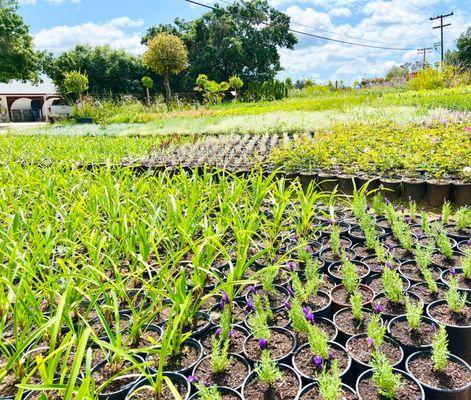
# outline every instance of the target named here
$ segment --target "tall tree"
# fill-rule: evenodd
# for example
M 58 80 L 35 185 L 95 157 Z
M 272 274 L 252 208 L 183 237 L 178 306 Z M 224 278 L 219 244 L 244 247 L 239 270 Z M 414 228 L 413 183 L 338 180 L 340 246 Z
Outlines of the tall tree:
M 471 69 L 471 25 L 460 35 L 456 41 L 456 50 L 449 50 L 446 52 L 445 59 L 447 63 L 454 65 L 461 68 L 467 69 Z
M 146 70 L 141 59 L 123 50 L 119 50 L 104 46 L 91 47 L 86 45 L 78 45 L 73 49 L 58 56 L 57 58 L 51 57 L 45 69 L 48 74 L 61 91 L 65 92 L 64 80 L 66 72 L 78 71 L 85 72 L 89 79 L 89 94 L 96 96 L 106 96 L 133 95 L 137 97 L 145 98 L 145 91 L 142 86 L 140 81 L 142 76 L 150 74 Z
M 178 36 L 166 33 L 161 33 L 147 42 L 148 49 L 144 55 L 144 62 L 147 67 L 153 71 L 163 76 L 164 84 L 166 95 L 166 102 L 169 103 L 171 99 L 170 74 L 178 74 L 186 68 L 188 64 L 188 55 L 186 46 Z
M 281 67 L 279 52 L 280 48 L 293 49 L 297 41 L 296 36 L 289 31 L 290 17 L 268 5 L 268 0 L 247 0 L 243 2 L 236 2 L 225 7 L 215 5 L 214 9 L 193 21 L 185 22 L 176 18 L 174 26 L 160 25 L 149 29 L 142 41 L 147 41 L 157 32 L 168 32 L 177 30 L 179 35 L 185 43 L 189 52 L 189 66 L 187 72 L 183 78 L 185 90 L 191 91 L 197 77 L 201 74 L 206 74 L 216 81 L 227 81 L 230 76 L 237 75 L 247 82 L 261 82 L 273 79 Z
M 0 82 L 8 82 L 13 79 L 24 80 L 38 81 L 42 54 L 35 52 L 32 38 L 29 33 L 29 28 L 25 23 L 23 19 L 17 12 L 18 8 L 18 4 L 17 0 L 0 0 Z

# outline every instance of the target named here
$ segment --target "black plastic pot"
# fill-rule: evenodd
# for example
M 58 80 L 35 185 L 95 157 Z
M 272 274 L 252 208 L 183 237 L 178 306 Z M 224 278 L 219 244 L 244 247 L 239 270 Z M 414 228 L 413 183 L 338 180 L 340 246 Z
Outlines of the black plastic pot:
M 229 357 L 236 359 L 242 363 L 247 367 L 247 377 L 251 372 L 251 368 L 248 362 L 245 358 L 240 355 L 236 354 L 229 354 Z M 197 373 L 199 365 L 206 359 L 211 358 L 211 354 L 200 359 L 200 361 L 196 364 L 194 368 L 193 367 L 192 375 L 198 378 L 198 373 Z M 241 383 L 239 386 L 235 387 L 230 387 L 230 389 L 240 391 L 244 382 L 246 377 L 245 376 Z
M 337 175 L 336 177 L 335 173 L 324 172 L 320 171 L 317 178 L 319 189 L 323 192 L 333 192 L 336 188 L 338 184 Z
M 412 260 L 409 260 L 402 262 L 398 268 L 398 271 L 401 276 L 406 278 L 407 279 L 408 279 L 412 286 L 414 283 L 424 282 L 424 280 L 418 280 L 408 276 L 403 272 L 403 269 L 407 266 L 413 264 L 411 265 L 416 265 L 417 269 L 419 268 L 416 264 L 416 262 Z M 428 266 L 428 270 L 433 270 L 436 274 L 440 275 L 441 271 L 439 267 L 433 264 L 432 264 Z
M 448 286 L 448 278 L 450 274 L 450 270 L 446 270 L 441 273 L 441 277 L 440 278 L 443 283 L 447 286 Z M 468 301 L 470 301 L 471 299 L 471 289 L 461 287 L 459 288 L 461 292 L 466 293 Z M 458 268 L 456 269 L 455 270 L 457 275 L 459 275 L 463 273 L 463 272 L 462 268 Z
M 223 395 L 231 395 L 231 397 L 235 397 L 241 400 L 243 399 L 242 395 L 238 392 L 232 389 L 225 387 L 218 387 L 217 389 L 220 394 Z M 190 400 L 201 400 L 198 393 L 195 393 L 195 394 L 191 396 Z
M 205 325 L 190 334 L 193 339 L 197 339 L 210 328 L 212 323 L 210 317 L 209 313 L 199 311 L 195 314 L 195 318 L 197 316 L 199 317 L 204 316 L 202 317 L 206 319 L 206 321 Z
M 464 183 L 456 181 L 454 181 L 452 187 L 453 191 L 454 205 L 459 206 L 471 206 L 471 182 Z
M 457 244 L 457 248 L 460 252 L 464 253 L 468 250 L 471 250 L 471 239 L 467 239 L 469 240 L 462 240 Z
M 103 394 L 101 393 L 98 394 L 98 400 L 124 400 L 132 388 L 139 383 L 142 379 L 142 375 L 136 375 L 135 380 L 132 382 L 121 387 L 120 390 L 110 393 Z M 140 363 L 144 363 L 144 361 L 140 356 L 135 356 L 136 360 Z M 95 368 L 95 371 L 100 369 L 104 367 L 105 364 L 98 368 Z
M 188 374 L 189 372 L 193 370 L 194 366 L 199 362 L 203 355 L 203 349 L 200 342 L 194 339 L 190 338 L 183 343 L 182 347 L 185 345 L 191 346 L 195 348 L 198 352 L 199 356 L 198 355 L 197 360 L 190 365 L 186 367 L 179 370 L 173 371 L 165 371 L 171 373 L 176 373 L 184 375 Z M 151 364 L 148 368 L 151 373 L 153 374 L 157 373 L 157 371 L 154 366 L 154 365 Z M 150 361 L 149 358 L 145 361 Z
M 349 304 L 342 303 L 336 300 L 335 299 L 333 295 L 336 291 L 341 289 L 344 288 L 344 284 L 340 284 L 332 288 L 330 298 L 331 296 L 332 307 L 331 305 L 332 313 L 334 314 L 338 312 L 340 310 L 344 308 L 348 308 L 352 306 Z M 375 295 L 374 291 L 372 289 L 365 285 L 360 285 L 364 291 L 369 291 L 371 295 L 371 300 L 369 301 L 365 301 L 362 305 L 363 308 L 370 308 L 371 306 L 371 301 Z
M 410 281 L 408 279 L 401 275 L 401 278 L 404 284 L 404 292 L 406 292 L 410 289 L 411 285 Z M 366 281 L 366 285 L 368 285 L 369 286 L 373 280 L 379 277 L 381 277 L 381 274 L 377 273 L 379 274 L 374 274 L 369 276 Z M 375 292 L 375 293 L 379 294 L 383 292 L 382 291 L 378 292 L 374 290 Z
M 353 335 L 346 343 L 345 348 L 348 354 L 352 361 L 352 364 L 349 372 L 349 376 L 353 378 L 349 381 L 355 381 L 358 376 L 368 369 L 372 368 L 372 366 L 364 363 L 357 359 L 353 357 L 351 353 L 348 351 L 349 345 L 355 338 L 360 337 L 367 337 L 367 333 L 363 334 Z M 391 339 L 385 335 L 384 342 L 388 342 L 393 345 L 399 350 L 401 355 L 400 359 L 395 363 L 391 365 L 394 367 L 398 367 L 401 363 L 403 361 L 404 355 L 403 349 L 396 343 Z
M 342 278 L 337 276 L 332 272 L 334 268 L 343 264 L 342 262 L 336 262 L 329 265 L 329 266 L 327 270 L 329 275 L 335 283 L 339 284 L 342 282 Z M 354 260 L 350 261 L 355 265 L 357 266 L 361 266 L 367 269 L 367 272 L 360 276 L 361 282 L 365 282 L 367 278 L 370 274 L 370 269 L 366 264 L 359 261 Z
M 301 183 L 303 189 L 305 192 L 308 188 L 310 184 L 315 184 L 317 181 L 318 176 L 318 172 L 312 171 L 314 172 L 302 171 L 301 171 L 299 175 L 299 179 Z
M 302 397 L 307 394 L 313 389 L 318 387 L 318 382 L 316 381 L 304 387 L 296 400 L 312 400 L 312 397 Z M 342 388 L 343 392 L 349 393 L 352 394 L 356 394 L 354 390 L 349 386 L 345 384 L 342 384 Z
M 437 207 L 442 206 L 444 202 L 449 200 L 450 194 L 451 185 L 449 181 L 443 181 L 427 180 L 427 190 L 426 197 L 428 205 L 433 207 Z
M 181 385 L 186 387 L 186 393 L 180 393 L 182 400 L 188 400 L 190 396 L 191 392 L 191 386 L 190 384 L 183 375 L 176 373 L 169 373 L 165 372 L 163 376 L 169 377 L 173 383 L 179 382 Z M 132 394 L 142 387 L 150 384 L 147 379 L 142 379 L 132 387 L 129 392 L 125 399 L 126 400 L 132 400 L 133 397 Z
M 414 400 L 425 400 L 426 398 L 422 385 L 412 376 L 410 374 L 398 369 L 394 369 L 393 372 L 397 374 L 401 374 L 404 377 L 414 382 L 417 386 L 421 393 L 420 398 L 414 398 Z M 360 382 L 371 377 L 373 370 L 371 369 L 362 373 L 358 378 L 356 382 L 355 389 L 359 400 L 363 400 L 359 391 L 359 386 Z M 382 397 L 377 397 L 380 398 Z
M 431 310 L 438 305 L 446 303 L 446 300 L 439 300 L 432 303 L 427 306 L 426 311 L 427 315 L 437 324 L 441 324 L 445 325 L 448 336 L 449 344 L 449 351 L 467 362 L 471 362 L 471 326 L 464 326 L 448 325 L 434 318 L 431 313 Z M 466 304 L 471 307 L 471 302 Z
M 297 372 L 291 367 L 285 364 L 279 364 L 278 367 L 281 371 L 286 370 L 288 370 L 296 376 L 299 382 L 299 386 L 298 393 L 296 397 L 297 398 L 298 397 L 302 387 L 302 383 L 301 378 Z M 251 399 L 245 396 L 244 391 L 245 393 L 245 388 L 251 381 L 257 377 L 256 373 L 252 372 L 247 378 L 243 384 L 241 392 L 243 400 L 251 400 Z
M 337 174 L 338 184 L 338 188 L 339 192 L 344 194 L 349 195 L 353 194 L 355 186 L 355 178 L 353 175 L 343 174 L 339 174 L 338 176 Z
M 356 186 L 358 190 L 361 190 L 364 186 L 368 184 L 367 189 L 367 193 L 374 191 L 378 189 L 380 184 L 380 180 L 378 176 L 370 175 L 357 175 L 355 179 L 356 179 Z
M 232 324 L 231 326 L 231 330 L 233 331 L 237 331 L 241 332 L 246 338 L 249 334 L 248 330 L 244 327 L 244 326 L 236 324 Z M 202 335 L 208 335 L 205 337 L 210 337 L 214 335 L 216 331 L 219 327 L 217 326 L 213 326 L 206 332 Z M 203 346 L 203 355 L 207 355 L 211 353 L 207 351 Z M 205 341 L 201 335 L 199 340 L 202 344 Z M 239 354 L 243 354 L 243 349 L 237 353 Z
M 287 299 L 290 297 L 288 292 L 287 289 L 282 286 L 278 285 L 275 285 L 275 289 L 279 292 L 283 294 L 286 298 Z M 245 301 L 247 302 L 252 299 L 253 294 L 254 293 L 248 292 L 245 297 Z M 283 303 L 282 305 L 276 307 L 272 307 L 272 310 L 275 311 L 284 307 Z M 264 288 L 260 285 L 257 285 L 254 289 L 256 293 L 256 290 Z
M 383 310 L 381 313 L 381 318 L 382 316 L 383 321 L 387 322 L 397 316 L 402 315 L 402 313 L 398 314 L 390 314 Z M 373 309 L 374 309 L 378 302 L 378 298 L 382 297 L 386 299 L 387 299 L 384 293 L 378 293 L 374 298 L 372 302 L 372 305 Z M 419 297 L 412 293 L 408 293 L 409 297 L 414 300 L 419 301 Z M 405 303 L 404 305 L 404 313 L 405 311 Z
M 315 381 L 316 379 L 310 376 L 305 374 L 297 367 L 296 362 L 296 355 L 310 345 L 307 343 L 298 348 L 292 359 L 293 368 L 296 370 L 297 374 L 302 377 L 304 381 L 310 383 Z M 344 351 L 348 358 L 348 362 L 347 366 L 344 370 L 340 372 L 340 376 L 342 377 L 347 375 L 351 367 L 352 360 L 345 348 L 345 347 L 336 342 L 329 341 L 329 347 L 333 347 Z
M 471 381 L 466 385 L 460 388 L 452 389 L 448 389 L 436 388 L 429 385 L 424 382 L 419 381 L 413 374 L 409 367 L 411 362 L 418 357 L 423 356 L 431 357 L 431 353 L 428 351 L 421 351 L 411 354 L 406 361 L 406 371 L 418 381 L 422 386 L 424 390 L 427 400 L 468 400 L 468 397 L 471 392 Z M 471 368 L 466 362 L 452 354 L 449 354 L 447 358 L 466 367 L 466 368 L 471 375 Z
M 391 330 L 395 323 L 396 323 L 408 320 L 405 315 L 401 315 L 390 320 L 387 327 L 388 332 L 389 336 L 395 340 L 396 342 L 400 344 L 404 353 L 404 357 L 405 359 L 412 354 L 418 351 L 422 351 L 430 349 L 432 345 L 414 346 L 410 345 L 400 342 L 397 338 L 392 335 Z M 422 316 L 421 319 L 422 322 L 429 323 L 430 325 L 434 322 L 430 318 Z
M 278 363 L 289 362 L 297 346 L 296 338 L 290 330 L 284 328 L 276 327 L 270 327 L 270 330 L 281 332 L 291 337 L 292 341 L 292 346 L 289 352 L 281 357 L 273 359 Z M 244 357 L 253 364 L 257 363 L 260 360 L 251 359 L 246 350 L 246 346 L 247 342 L 253 338 L 253 333 L 246 338 L 244 345 Z
M 403 194 L 403 198 L 407 199 L 412 201 L 419 202 L 425 197 L 427 188 L 426 181 L 423 179 L 403 178 L 402 180 Z
M 401 187 L 402 183 L 401 179 L 400 179 L 381 177 L 380 180 L 380 184 L 382 185 L 381 194 L 386 198 L 390 200 L 398 200 L 401 196 Z
M 420 282 L 415 284 L 410 287 L 409 292 L 414 294 L 423 301 L 425 308 L 429 304 L 441 299 L 443 299 L 443 297 L 439 297 L 439 295 L 435 298 L 432 297 L 431 301 L 426 298 L 423 297 L 416 293 L 419 287 L 423 286 L 427 287 L 427 286 L 424 282 Z M 445 289 L 446 291 L 446 285 L 440 282 L 436 282 L 439 289 Z
M 339 326 L 336 320 L 337 316 L 342 313 L 350 309 L 340 309 L 334 314 L 333 319 L 333 323 L 335 327 L 338 331 L 338 335 L 335 341 L 343 345 L 345 345 L 345 344 L 349 338 L 355 335 L 356 333 L 351 334 L 348 332 L 342 330 Z M 368 309 L 362 309 L 363 313 L 368 313 L 372 314 L 372 310 Z M 366 332 L 366 328 L 365 326 L 365 330 Z

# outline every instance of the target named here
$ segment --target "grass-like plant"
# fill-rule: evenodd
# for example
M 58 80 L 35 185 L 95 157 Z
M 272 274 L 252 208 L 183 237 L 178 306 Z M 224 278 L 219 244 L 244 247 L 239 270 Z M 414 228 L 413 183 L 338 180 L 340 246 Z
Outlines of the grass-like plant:
M 400 374 L 394 373 L 393 368 L 390 362 L 384 354 L 377 352 L 374 355 L 373 366 L 373 370 L 372 379 L 379 394 L 387 399 L 391 400 L 395 399 L 398 391 L 402 386 L 402 378 Z
M 409 296 L 405 296 L 406 312 L 406 317 L 408 324 L 411 329 L 416 330 L 420 329 L 421 322 L 421 318 L 423 311 L 424 305 L 422 299 L 418 302 L 412 302 Z
M 444 371 L 447 365 L 448 359 L 448 338 L 445 326 L 442 324 L 436 333 L 432 342 L 432 360 L 434 364 L 435 371 L 440 372 Z
M 470 228 L 471 228 L 471 207 L 461 207 L 456 211 L 455 215 L 455 219 L 456 227 L 460 230 L 464 230 Z

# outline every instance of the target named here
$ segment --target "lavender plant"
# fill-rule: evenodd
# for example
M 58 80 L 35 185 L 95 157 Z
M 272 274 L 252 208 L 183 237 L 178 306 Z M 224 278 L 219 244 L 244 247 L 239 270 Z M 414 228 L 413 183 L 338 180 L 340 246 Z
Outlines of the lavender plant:
M 340 248 L 340 229 L 338 225 L 336 224 L 332 224 L 330 238 L 330 242 L 332 253 L 337 256 L 340 256 L 341 249 Z
M 450 276 L 448 283 L 449 289 L 445 295 L 445 299 L 449 307 L 453 312 L 458 313 L 462 312 L 466 306 L 467 297 L 465 293 L 461 294 L 459 288 L 459 284 L 458 280 L 456 276 Z
M 362 292 L 357 292 L 350 296 L 350 298 L 351 312 L 357 324 L 361 324 L 363 320 L 363 308 L 362 310 L 363 302 L 363 297 L 361 293 Z
M 342 283 L 351 296 L 353 294 L 358 290 L 361 281 L 357 274 L 356 266 L 350 261 L 345 259 L 342 265 L 342 270 L 343 276 Z
M 404 291 L 403 282 L 398 272 L 395 270 L 389 268 L 385 268 L 382 275 L 381 280 L 383 285 L 383 289 L 386 296 L 391 302 L 395 303 L 399 303 L 403 300 L 404 296 L 403 291 Z
M 319 263 L 317 260 L 313 260 L 311 256 L 307 263 L 306 262 L 305 273 L 306 283 L 303 285 L 299 276 L 296 272 L 292 272 L 292 286 L 296 297 L 303 303 L 307 302 L 310 297 L 316 295 L 323 281 L 319 272 Z
M 380 314 L 373 314 L 367 326 L 367 334 L 371 344 L 374 347 L 375 351 L 378 351 L 382 343 L 383 343 L 387 328 L 383 325 Z
M 198 390 L 198 395 L 199 399 L 204 400 L 222 400 L 222 397 L 217 388 L 217 386 L 207 386 L 203 384 L 199 383 L 196 386 Z
M 277 382 L 281 381 L 283 379 L 283 375 L 281 371 L 277 366 L 275 362 L 272 358 L 270 352 L 267 350 L 263 350 L 261 354 L 261 360 L 255 369 L 255 372 L 260 380 L 266 384 L 266 385 L 271 386 Z
M 450 220 L 450 218 L 452 214 L 452 207 L 451 202 L 447 201 L 446 200 L 442 206 L 442 210 L 441 215 L 442 221 L 444 224 L 448 224 Z
M 315 325 L 310 325 L 309 327 L 308 342 L 312 353 L 316 356 L 321 357 L 321 363 L 329 359 L 329 349 L 328 338 L 325 332 Z
M 455 223 L 458 230 L 463 231 L 466 229 L 471 228 L 471 207 L 462 207 L 458 209 L 458 210 L 455 214 Z
M 471 250 L 468 250 L 465 255 L 461 260 L 461 267 L 463 272 L 464 278 L 470 280 L 471 278 Z
M 213 373 L 218 374 L 222 373 L 228 370 L 231 363 L 232 359 L 229 355 L 229 348 L 230 342 L 228 338 L 224 340 L 213 337 L 212 339 L 211 362 Z
M 421 300 L 415 303 L 411 301 L 409 296 L 405 296 L 406 312 L 406 317 L 408 324 L 411 329 L 416 330 L 420 329 L 421 320 L 421 316 L 423 312 L 424 303 Z
M 378 352 L 374 354 L 373 369 L 372 379 L 377 389 L 379 394 L 387 399 L 392 400 L 396 399 L 397 393 L 402 386 L 402 378 L 400 374 L 395 374 L 392 366 L 386 356 Z
M 439 372 L 443 372 L 447 366 L 448 354 L 448 339 L 446 329 L 444 325 L 442 325 L 437 332 L 434 337 L 432 344 L 432 359 L 434 366 L 435 371 Z
M 322 372 L 318 377 L 318 382 L 319 392 L 322 400 L 341 400 L 342 394 L 342 383 L 340 373 L 339 362 L 335 359 L 331 364 L 330 372 L 325 367 Z
M 450 240 L 447 236 L 445 230 L 441 230 L 437 233 L 436 240 L 436 244 L 440 251 L 442 255 L 443 255 L 448 259 L 452 259 L 453 255 L 453 248 Z

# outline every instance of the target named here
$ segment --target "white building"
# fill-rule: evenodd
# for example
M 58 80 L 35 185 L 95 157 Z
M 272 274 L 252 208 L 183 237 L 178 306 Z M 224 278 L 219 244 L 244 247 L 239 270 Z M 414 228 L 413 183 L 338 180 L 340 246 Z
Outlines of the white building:
M 0 122 L 19 122 L 46 121 L 48 109 L 54 99 L 60 98 L 55 87 L 50 80 L 37 85 L 15 81 L 5 84 L 0 83 Z

